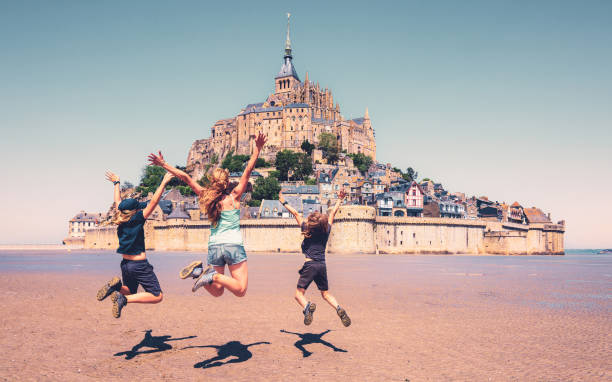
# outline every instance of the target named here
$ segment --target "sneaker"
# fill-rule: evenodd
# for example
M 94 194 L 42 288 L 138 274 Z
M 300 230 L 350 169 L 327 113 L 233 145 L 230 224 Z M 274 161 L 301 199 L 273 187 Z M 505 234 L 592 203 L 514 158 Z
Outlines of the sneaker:
M 119 318 L 121 315 L 121 310 L 126 306 L 127 302 L 127 300 L 125 296 L 118 292 L 114 292 L 111 297 L 111 299 L 113 303 L 112 313 L 115 318 Z
M 304 323 L 305 325 L 309 325 L 312 323 L 313 319 L 313 313 L 315 312 L 316 308 L 316 304 L 314 303 L 309 302 L 305 308 L 304 311 Z
M 121 281 L 119 277 L 114 277 L 109 281 L 101 288 L 99 290 L 97 293 L 97 300 L 100 301 L 104 300 L 107 297 L 113 293 L 113 292 L 118 291 L 121 289 L 122 285 Z
M 194 292 L 201 287 L 212 284 L 214 275 L 217 274 L 216 270 L 214 269 L 212 265 L 208 265 L 203 271 L 201 275 L 195 282 L 192 288 L 192 292 Z
M 180 271 L 179 276 L 181 279 L 185 279 L 193 274 L 195 269 L 198 268 L 202 268 L 202 261 L 194 261 L 189 264 L 189 265 L 185 267 Z
M 337 313 L 341 320 L 342 324 L 346 327 L 350 326 L 351 324 L 351 320 L 346 312 L 343 308 L 339 307 L 337 309 Z

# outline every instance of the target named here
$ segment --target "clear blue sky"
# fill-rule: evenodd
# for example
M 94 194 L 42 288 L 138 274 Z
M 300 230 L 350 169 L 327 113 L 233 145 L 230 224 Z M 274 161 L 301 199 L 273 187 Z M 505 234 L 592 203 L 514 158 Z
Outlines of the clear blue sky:
M 160 148 L 173 164 L 184 164 L 192 141 L 210 135 L 210 126 L 218 119 L 234 116 L 245 104 L 264 100 L 273 90 L 273 78 L 281 67 L 287 11 L 292 13 L 293 60 L 302 79 L 308 69 L 310 79 L 331 88 L 345 118 L 358 117 L 368 107 L 376 131 L 379 160 L 404 168 L 411 166 L 449 189 L 544 209 L 556 220 L 567 219 L 567 247 L 612 247 L 611 223 L 612 113 L 612 1 L 473 1 L 329 2 L 77 1 L 0 1 L 0 152 L 3 170 L 1 193 L 0 243 L 58 243 L 67 233 L 69 218 L 79 211 L 106 211 L 112 199 L 112 186 L 104 180 L 104 171 L 111 168 L 125 180 L 137 182 L 149 152 Z

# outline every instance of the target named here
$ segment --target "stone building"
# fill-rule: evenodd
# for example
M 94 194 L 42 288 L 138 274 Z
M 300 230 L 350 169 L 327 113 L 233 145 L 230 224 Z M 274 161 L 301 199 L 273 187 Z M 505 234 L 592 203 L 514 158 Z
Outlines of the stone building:
M 102 220 L 104 220 L 102 213 L 88 213 L 84 211 L 81 211 L 73 217 L 69 222 L 68 238 L 84 238 L 86 230 L 97 227 Z
M 367 107 L 363 117 L 351 119 L 344 119 L 340 112 L 340 104 L 334 102 L 332 91 L 310 80 L 306 72 L 303 82 L 299 77 L 294 65 L 290 37 L 289 23 L 288 21 L 286 40 L 282 67 L 274 79 L 274 92 L 263 101 L 246 105 L 236 116 L 218 121 L 212 126 L 210 138 L 195 141 L 190 149 L 187 160 L 187 171 L 197 178 L 204 176 L 205 166 L 213 157 L 222 158 L 230 151 L 239 154 L 250 155 L 255 145 L 254 139 L 260 131 L 268 136 L 268 142 L 260 155 L 267 160 L 273 160 L 278 151 L 286 149 L 298 151 L 303 141 L 307 140 L 317 146 L 321 133 L 332 133 L 337 137 L 340 151 L 351 153 L 364 153 L 376 161 L 376 147 L 374 133 Z

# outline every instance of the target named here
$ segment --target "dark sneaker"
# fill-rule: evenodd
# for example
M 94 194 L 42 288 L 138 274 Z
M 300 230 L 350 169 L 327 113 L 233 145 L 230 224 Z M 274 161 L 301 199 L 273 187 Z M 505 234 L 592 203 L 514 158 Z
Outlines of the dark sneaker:
M 341 320 L 342 324 L 346 327 L 350 326 L 351 324 L 351 320 L 346 312 L 343 308 L 339 307 L 338 306 L 337 313 Z
M 122 285 L 121 281 L 119 277 L 115 277 L 109 281 L 101 288 L 99 290 L 97 293 L 97 300 L 100 301 L 104 300 L 106 298 L 113 293 L 113 292 L 118 291 L 121 289 Z
M 192 292 L 194 292 L 201 287 L 212 284 L 214 275 L 217 274 L 216 270 L 214 269 L 212 265 L 208 265 L 203 271 L 201 275 L 195 282 L 192 288 Z
M 197 267 L 201 268 L 202 266 L 202 261 L 194 261 L 189 264 L 189 265 L 185 267 L 180 271 L 179 276 L 181 279 L 185 279 L 192 275 L 192 274 Z
M 127 300 L 125 296 L 118 292 L 114 292 L 111 297 L 111 299 L 113 303 L 112 313 L 115 318 L 119 318 L 121 315 L 121 310 L 126 306 L 127 302 Z
M 304 310 L 304 323 L 305 325 L 309 325 L 312 323 L 313 319 L 313 315 L 316 309 L 316 304 L 314 303 L 309 302 Z

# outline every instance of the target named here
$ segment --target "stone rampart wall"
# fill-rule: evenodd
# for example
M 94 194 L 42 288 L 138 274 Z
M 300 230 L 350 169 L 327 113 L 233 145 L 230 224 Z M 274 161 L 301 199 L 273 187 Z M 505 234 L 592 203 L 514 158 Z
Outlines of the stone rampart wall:
M 327 249 L 328 253 L 429 253 L 452 254 L 460 253 L 475 254 L 563 254 L 564 226 L 552 225 L 527 225 L 474 220 L 439 218 L 392 217 L 377 217 L 373 207 L 359 206 L 343 206 L 337 213 Z M 175 220 L 149 221 L 145 227 L 147 248 L 162 251 L 195 251 L 206 252 L 211 226 L 207 221 Z M 302 235 L 294 219 L 254 219 L 240 221 L 246 252 L 299 252 Z M 116 227 L 109 226 L 86 231 L 85 248 L 96 249 L 117 249 Z

